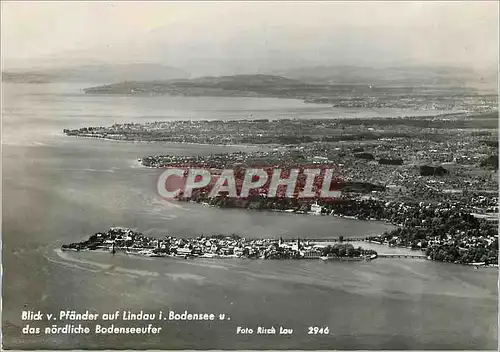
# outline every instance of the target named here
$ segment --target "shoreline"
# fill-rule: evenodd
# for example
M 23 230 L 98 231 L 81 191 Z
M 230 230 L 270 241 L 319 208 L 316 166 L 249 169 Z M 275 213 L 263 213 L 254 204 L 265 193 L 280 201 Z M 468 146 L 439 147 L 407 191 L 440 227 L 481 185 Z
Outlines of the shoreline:
M 333 261 L 370 261 L 376 259 L 376 257 L 369 258 L 361 257 L 329 257 L 326 259 L 322 259 L 322 257 L 312 258 L 264 258 L 258 257 L 252 258 L 233 255 L 188 255 L 176 254 L 154 255 L 150 255 L 141 253 L 127 252 L 121 249 L 117 249 L 114 255 L 131 256 L 147 258 L 159 258 L 182 259 L 223 259 L 259 260 L 287 260 L 285 261 L 294 260 L 305 260 L 312 261 L 310 260 Z M 109 249 L 102 248 L 96 249 L 86 249 L 78 250 L 59 247 L 55 249 L 64 252 L 89 252 L 107 254 L 113 254 Z
M 393 226 L 397 228 L 402 226 L 398 224 L 394 224 L 390 222 L 386 219 L 376 219 L 372 218 L 366 219 L 361 219 L 355 216 L 343 215 L 328 213 L 320 213 L 312 211 L 296 211 L 293 209 L 287 209 L 283 210 L 277 209 L 270 209 L 266 208 L 260 209 L 253 209 L 237 207 L 230 208 L 226 208 L 216 205 L 205 202 L 199 202 L 191 200 L 187 201 L 177 201 L 181 203 L 187 202 L 193 204 L 197 204 L 202 206 L 206 206 L 219 209 L 232 209 L 249 211 L 258 212 L 269 212 L 284 213 L 304 215 L 315 216 L 328 216 L 346 220 L 363 221 L 383 223 L 383 224 Z M 144 166 L 141 164 L 144 168 L 157 169 L 157 167 L 152 167 Z M 349 239 L 345 238 L 344 240 Z
M 94 88 L 98 88 L 100 86 L 92 86 L 81 89 L 85 95 L 92 96 L 115 97 L 129 97 L 152 98 L 169 97 L 173 98 L 177 97 L 190 98 L 238 98 L 261 99 L 288 100 L 301 102 L 305 105 L 309 105 L 323 107 L 327 107 L 333 109 L 350 109 L 355 110 L 368 109 L 363 106 L 337 106 L 332 102 L 326 102 L 321 98 L 291 97 L 275 95 L 277 96 L 262 95 L 258 93 L 255 95 L 217 95 L 203 94 L 199 95 L 195 94 L 176 94 L 144 92 L 130 93 L 132 92 L 119 92 L 111 93 L 107 92 L 93 91 Z M 392 117 L 394 118 L 437 117 L 451 115 L 449 116 L 460 115 L 465 117 L 469 114 L 477 114 L 492 112 L 480 110 L 476 111 L 469 109 L 445 109 L 419 108 L 388 106 L 379 106 L 377 107 L 368 107 L 371 110 L 388 110 L 388 109 L 404 111 L 413 111 L 414 115 L 400 115 Z M 491 95 L 495 95 L 494 92 L 488 92 L 484 91 L 481 95 L 487 96 Z M 375 116 L 367 116 L 363 118 L 375 118 Z M 390 88 L 382 86 L 380 88 Z
M 155 140 L 149 140 L 151 141 L 143 140 L 126 140 L 122 139 L 106 138 L 94 136 L 74 135 L 68 135 L 63 132 L 55 135 L 70 138 L 78 138 L 87 139 L 108 141 L 115 142 L 136 143 L 147 144 L 161 144 L 182 145 L 205 146 L 223 147 L 242 148 L 248 149 L 253 148 L 262 148 L 263 146 L 269 148 L 275 146 L 271 144 L 258 144 L 254 145 L 250 144 L 214 144 L 206 143 L 184 142 L 161 141 Z M 156 167 L 150 167 L 140 164 L 144 167 L 149 168 L 158 168 Z M 282 145 L 277 145 L 276 146 L 285 147 Z
M 287 260 L 305 260 L 310 261 L 314 260 L 323 262 L 328 261 L 362 261 L 366 262 L 378 259 L 392 260 L 396 259 L 400 260 L 401 258 L 379 257 L 378 254 L 367 257 L 326 257 L 302 258 L 267 258 L 257 257 L 251 258 L 242 256 L 230 255 L 213 255 L 206 253 L 202 255 L 165 254 L 158 255 L 151 253 L 139 253 L 145 249 L 135 252 L 128 252 L 120 247 L 114 254 L 109 248 L 87 249 L 78 250 L 71 248 L 65 248 L 59 247 L 54 250 L 59 250 L 63 252 L 88 252 L 126 256 L 124 257 L 131 256 L 145 258 L 156 258 L 179 259 L 189 260 L 190 259 L 217 259 L 215 260 L 225 259 L 234 260 L 232 259 L 249 260 Z M 499 269 L 499 264 L 469 263 L 465 264 L 433 260 L 428 257 L 426 258 L 403 258 L 409 260 L 421 260 L 442 263 L 456 265 L 461 265 L 467 267 L 473 267 L 476 269 Z M 379 246 L 388 247 L 392 247 L 386 244 L 366 240 L 365 242 Z M 349 242 L 362 242 L 357 240 L 355 241 L 346 241 Z M 407 248 L 400 246 L 395 246 L 398 248 Z M 415 252 L 420 252 L 417 250 L 411 250 Z M 323 243 L 329 243 L 327 240 Z M 321 243 L 323 242 L 315 242 L 313 243 Z

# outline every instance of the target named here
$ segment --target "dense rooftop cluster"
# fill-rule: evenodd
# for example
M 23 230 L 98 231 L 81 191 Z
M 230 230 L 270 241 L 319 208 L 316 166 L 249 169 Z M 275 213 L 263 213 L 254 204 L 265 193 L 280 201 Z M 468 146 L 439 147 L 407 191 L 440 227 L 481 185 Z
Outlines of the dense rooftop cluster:
M 483 161 L 498 155 L 498 146 L 493 142 L 497 137 L 495 131 L 481 134 L 458 131 L 448 134 L 442 141 L 430 141 L 417 135 L 412 138 L 387 138 L 372 142 L 326 143 L 312 143 L 300 146 L 293 146 L 250 152 L 240 152 L 192 156 L 161 155 L 143 157 L 140 162 L 145 166 L 162 168 L 171 166 L 188 167 L 194 166 L 217 169 L 259 166 L 290 168 L 300 166 L 304 167 L 333 168 L 335 178 L 343 183 L 362 183 L 380 186 L 376 195 L 379 198 L 390 200 L 398 199 L 402 200 L 431 201 L 463 200 L 472 207 L 492 206 L 497 202 L 498 174 L 495 165 L 485 165 Z M 422 170 L 433 170 L 430 174 Z M 374 188 L 364 188 L 373 192 Z

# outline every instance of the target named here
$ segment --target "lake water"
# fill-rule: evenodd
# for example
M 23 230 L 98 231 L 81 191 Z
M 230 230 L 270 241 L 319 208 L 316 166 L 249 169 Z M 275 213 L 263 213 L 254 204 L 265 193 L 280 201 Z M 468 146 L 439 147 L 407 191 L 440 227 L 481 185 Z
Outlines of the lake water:
M 156 196 L 155 185 L 159 170 L 142 168 L 136 161 L 141 156 L 164 153 L 193 154 L 229 151 L 228 147 L 150 143 L 129 143 L 66 137 L 61 134 L 62 129 L 123 122 L 171 119 L 268 118 L 293 117 L 370 116 L 364 111 L 337 111 L 327 106 L 306 104 L 295 100 L 239 98 L 127 97 L 84 96 L 79 86 L 3 84 L 3 224 L 3 347 L 13 349 L 112 348 L 177 349 L 497 349 L 498 270 L 473 268 L 421 260 L 379 259 L 372 262 L 350 262 L 229 260 L 201 260 L 151 259 L 101 253 L 71 253 L 57 251 L 61 244 L 86 239 L 90 234 L 115 226 L 131 227 L 150 235 L 197 236 L 201 234 L 234 233 L 251 237 L 356 237 L 384 232 L 391 225 L 329 217 L 217 209 L 189 203 L 168 203 Z M 26 335 L 20 330 L 27 324 L 20 319 L 22 309 L 56 313 L 62 310 L 92 311 L 105 313 L 121 310 L 156 312 L 160 311 L 224 313 L 230 320 L 214 322 L 155 322 L 164 329 L 157 335 Z M 236 327 L 274 326 L 295 329 L 291 336 L 236 335 Z M 308 326 L 329 327 L 330 335 L 308 335 Z M 389 252 L 388 248 L 380 247 L 379 252 Z

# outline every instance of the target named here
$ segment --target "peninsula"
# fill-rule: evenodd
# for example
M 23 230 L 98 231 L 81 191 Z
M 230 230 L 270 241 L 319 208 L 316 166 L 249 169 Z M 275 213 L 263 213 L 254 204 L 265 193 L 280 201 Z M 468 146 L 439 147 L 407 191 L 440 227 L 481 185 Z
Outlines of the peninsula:
M 483 91 L 464 85 L 451 85 L 441 86 L 433 84 L 424 85 L 410 81 L 408 86 L 400 87 L 395 87 L 389 84 L 374 86 L 370 84 L 343 84 L 306 82 L 277 75 L 263 74 L 248 74 L 243 75 L 204 77 L 189 79 L 179 79 L 144 81 L 130 81 L 87 88 L 84 92 L 88 94 L 123 95 L 173 96 L 248 97 L 260 97 L 298 99 L 311 103 L 329 104 L 334 107 L 357 108 L 392 108 L 439 111 L 447 110 L 486 111 L 490 110 L 497 105 L 497 95 L 487 91 Z

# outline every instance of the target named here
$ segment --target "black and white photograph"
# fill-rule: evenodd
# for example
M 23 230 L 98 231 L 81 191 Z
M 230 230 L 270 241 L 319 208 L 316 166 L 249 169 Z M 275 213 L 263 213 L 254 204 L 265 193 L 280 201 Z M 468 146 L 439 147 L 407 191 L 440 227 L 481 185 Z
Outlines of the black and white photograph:
M 395 350 L 498 351 L 499 298 L 498 111 L 499 1 L 1 1 L 1 247 L 2 303 L 1 348 L 5 350 Z

